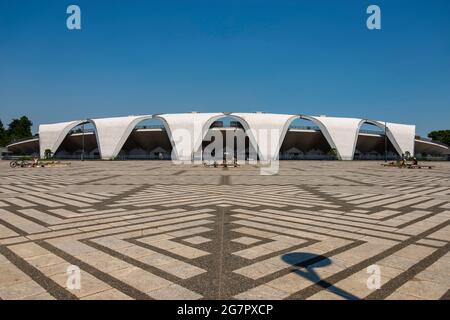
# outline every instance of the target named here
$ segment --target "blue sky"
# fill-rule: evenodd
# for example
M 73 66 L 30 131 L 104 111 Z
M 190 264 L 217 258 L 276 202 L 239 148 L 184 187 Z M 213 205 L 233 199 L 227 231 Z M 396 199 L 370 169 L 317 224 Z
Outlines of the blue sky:
M 193 111 L 263 111 L 267 112 L 359 117 L 417 124 L 419 133 L 423 135 L 433 129 L 450 129 L 450 0 L 419 1 L 409 0 L 370 1 L 348 0 L 323 1 L 205 0 L 163 1 L 73 0 L 69 1 L 31 0 L 0 0 L 0 119 L 5 123 L 25 113 L 36 124 L 94 117 Z M 66 27 L 66 7 L 71 4 L 80 5 L 82 13 L 82 31 L 69 31 Z M 382 31 L 371 31 L 366 28 L 366 7 L 371 4 L 380 5 L 382 12 Z

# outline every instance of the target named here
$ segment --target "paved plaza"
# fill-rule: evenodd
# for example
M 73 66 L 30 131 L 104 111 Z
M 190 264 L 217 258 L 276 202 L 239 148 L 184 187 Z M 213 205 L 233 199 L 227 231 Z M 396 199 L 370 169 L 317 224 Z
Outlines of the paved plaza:
M 52 168 L 9 168 L 9 162 L 0 160 L 0 299 L 450 299 L 450 163 L 435 163 L 433 169 L 413 170 L 381 167 L 380 162 L 283 161 L 278 175 L 262 176 L 258 167 L 249 165 L 237 168 L 206 168 L 202 166 L 180 166 L 168 161 L 73 161 L 68 167 Z M 68 266 L 77 266 L 80 271 L 80 289 L 68 288 Z M 379 270 L 381 289 L 374 288 Z

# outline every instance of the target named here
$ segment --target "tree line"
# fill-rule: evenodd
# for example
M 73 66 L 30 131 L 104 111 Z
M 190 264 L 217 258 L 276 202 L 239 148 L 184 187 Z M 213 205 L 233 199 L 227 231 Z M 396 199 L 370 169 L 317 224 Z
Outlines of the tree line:
M 23 116 L 18 119 L 14 119 L 9 123 L 7 128 L 5 128 L 2 121 L 0 119 L 0 147 L 3 147 L 17 140 L 25 138 L 32 137 L 32 133 L 31 129 L 33 124 L 28 117 Z
M 428 134 L 428 137 L 432 139 L 432 140 L 439 141 L 449 146 L 450 146 L 450 130 L 440 130 L 436 131 L 433 131 Z

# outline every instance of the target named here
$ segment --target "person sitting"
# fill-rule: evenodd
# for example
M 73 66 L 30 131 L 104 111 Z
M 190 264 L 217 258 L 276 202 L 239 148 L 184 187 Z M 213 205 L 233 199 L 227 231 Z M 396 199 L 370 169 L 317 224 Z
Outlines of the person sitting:
M 34 157 L 32 165 L 32 167 L 38 167 L 39 158 L 38 157 Z

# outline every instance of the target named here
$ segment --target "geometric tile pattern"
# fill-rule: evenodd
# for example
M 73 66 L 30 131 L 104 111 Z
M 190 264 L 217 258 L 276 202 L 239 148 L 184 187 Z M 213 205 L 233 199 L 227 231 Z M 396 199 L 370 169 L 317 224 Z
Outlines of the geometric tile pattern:
M 258 167 L 249 165 L 238 168 L 205 168 L 201 166 L 179 166 L 167 161 L 149 161 L 75 162 L 64 168 L 24 168 L 10 169 L 7 161 L 0 161 L 0 299 L 334 299 L 450 299 L 450 163 L 436 163 L 434 170 L 414 170 L 386 168 L 375 162 L 283 161 L 276 176 L 260 176 Z M 73 265 L 79 267 L 81 274 L 81 289 L 69 289 L 67 285 L 67 268 Z M 368 288 L 367 282 L 371 275 L 367 270 L 375 264 L 380 270 L 381 289 Z

